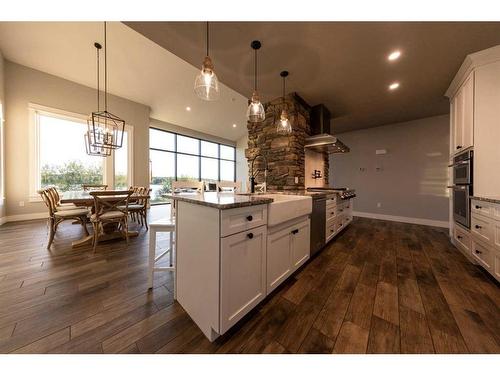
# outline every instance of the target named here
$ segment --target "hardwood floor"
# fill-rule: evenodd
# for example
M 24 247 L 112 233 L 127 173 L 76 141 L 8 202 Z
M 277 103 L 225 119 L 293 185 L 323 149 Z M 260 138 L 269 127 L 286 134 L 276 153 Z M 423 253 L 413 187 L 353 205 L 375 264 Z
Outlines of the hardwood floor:
M 47 235 L 45 221 L 10 223 L 0 227 L 0 353 L 452 353 L 500 353 L 500 287 L 478 268 L 470 263 L 450 244 L 445 230 L 422 226 L 357 218 L 350 227 L 258 307 L 216 342 L 210 343 L 173 298 L 173 279 L 168 273 L 155 276 L 153 291 L 147 291 L 147 233 L 132 239 L 127 249 L 124 240 L 100 244 L 94 256 L 90 246 L 72 250 L 70 242 L 82 236 L 82 227 L 68 223 L 61 224 L 51 252 L 46 250 Z M 166 216 L 166 206 L 152 208 L 151 216 Z M 160 238 L 160 245 L 167 245 L 167 234 Z

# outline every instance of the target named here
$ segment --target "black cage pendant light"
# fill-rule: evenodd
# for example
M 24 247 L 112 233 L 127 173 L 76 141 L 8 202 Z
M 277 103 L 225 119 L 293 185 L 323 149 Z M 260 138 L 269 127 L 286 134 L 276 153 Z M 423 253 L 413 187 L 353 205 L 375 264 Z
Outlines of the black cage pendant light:
M 209 22 L 206 22 L 206 55 L 203 61 L 202 66 L 201 72 L 197 76 L 195 80 L 194 88 L 195 92 L 199 98 L 208 101 L 214 101 L 218 99 L 220 95 L 219 90 L 219 84 L 217 76 L 214 71 L 214 65 L 209 55 L 209 44 L 210 40 L 209 35 Z
M 91 130 L 87 130 L 84 135 L 84 139 L 86 151 L 87 155 L 94 156 L 106 157 L 111 155 L 112 148 L 105 148 L 99 145 L 93 144 L 94 136 Z M 96 48 L 97 64 L 97 113 L 100 109 L 100 97 L 99 92 L 100 94 L 99 79 L 99 57 L 100 51 L 102 47 L 100 43 L 95 42 L 94 47 Z
M 123 134 L 125 130 L 125 121 L 119 117 L 107 111 L 108 94 L 107 87 L 107 23 L 104 21 L 104 111 L 99 111 L 99 105 L 96 112 L 92 112 L 87 121 L 88 125 L 88 135 L 90 138 L 91 145 L 108 149 L 114 149 L 121 148 L 123 143 Z M 98 69 L 97 83 L 98 87 L 97 91 L 98 95 L 98 103 L 99 101 L 99 71 Z
M 258 123 L 264 121 L 265 117 L 265 111 L 263 106 L 260 100 L 257 90 L 257 52 L 261 47 L 261 42 L 257 40 L 251 42 L 251 47 L 254 51 L 254 89 L 247 111 L 247 118 L 249 122 L 254 123 Z
M 283 105 L 281 113 L 280 118 L 277 124 L 277 132 L 281 134 L 290 134 L 292 131 L 291 121 L 290 121 L 288 112 L 286 108 L 285 93 L 286 95 L 286 77 L 289 75 L 289 71 L 283 71 L 279 74 L 283 79 L 283 94 L 282 101 Z

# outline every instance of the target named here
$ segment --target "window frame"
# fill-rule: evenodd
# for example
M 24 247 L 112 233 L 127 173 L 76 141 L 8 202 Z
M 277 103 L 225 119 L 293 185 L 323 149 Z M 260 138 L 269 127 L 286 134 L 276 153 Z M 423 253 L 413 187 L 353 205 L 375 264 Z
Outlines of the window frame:
M 29 193 L 28 202 L 41 202 L 42 200 L 37 192 L 40 188 L 41 184 L 40 161 L 40 128 L 39 115 L 80 123 L 87 127 L 87 120 L 88 116 L 76 113 L 32 103 L 28 103 L 29 121 Z M 133 184 L 133 176 L 134 172 L 133 163 L 133 126 L 127 124 L 124 129 L 127 133 L 128 148 L 127 173 L 127 182 L 129 186 Z M 103 184 L 110 186 L 114 186 L 114 171 L 115 155 L 113 151 L 111 157 L 103 158 Z M 82 137 L 82 151 L 85 152 L 85 145 Z
M 198 181 L 202 181 L 201 172 L 201 162 L 202 158 L 217 160 L 218 168 L 218 176 L 217 181 L 220 182 L 221 172 L 221 160 L 232 162 L 234 165 L 233 177 L 233 182 L 236 182 L 236 148 L 235 146 L 206 139 L 192 136 L 163 129 L 152 126 L 150 126 L 149 129 L 168 133 L 174 135 L 174 150 L 158 149 L 160 148 L 149 147 L 149 150 L 161 152 L 165 152 L 174 154 L 174 180 L 178 181 L 177 159 L 177 155 L 182 154 L 180 155 L 194 156 L 198 158 Z M 194 139 L 198 142 L 198 154 L 182 152 L 178 151 L 177 142 L 177 135 Z M 203 141 L 217 144 L 217 157 L 201 155 L 201 142 Z M 233 148 L 234 158 L 233 160 L 220 157 L 220 145 Z

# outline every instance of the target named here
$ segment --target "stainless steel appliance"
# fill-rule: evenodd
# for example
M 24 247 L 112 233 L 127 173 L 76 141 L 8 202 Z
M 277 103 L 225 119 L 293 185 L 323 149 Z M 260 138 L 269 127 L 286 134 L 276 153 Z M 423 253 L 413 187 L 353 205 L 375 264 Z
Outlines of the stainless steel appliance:
M 321 198 L 313 198 L 312 206 L 311 221 L 311 229 L 310 246 L 311 256 L 321 250 L 325 244 L 326 238 L 326 230 L 325 226 L 326 218 L 326 196 Z
M 467 150 L 459 154 L 454 157 L 452 166 L 453 168 L 453 185 L 461 185 L 472 184 L 473 170 L 472 172 L 473 163 L 472 165 L 473 157 L 473 150 Z
M 449 166 L 453 168 L 453 185 L 449 187 L 452 189 L 453 215 L 455 222 L 467 228 L 470 228 L 470 198 L 473 193 L 473 149 L 468 149 L 456 155 L 453 159 L 453 164 Z
M 310 118 L 311 122 L 311 131 L 312 133 L 310 137 L 306 138 L 305 147 L 306 149 L 310 149 L 317 152 L 338 153 L 346 153 L 350 151 L 348 147 L 344 144 L 336 137 L 332 135 L 331 122 L 330 123 L 331 116 L 330 112 L 322 103 L 311 108 L 311 114 Z

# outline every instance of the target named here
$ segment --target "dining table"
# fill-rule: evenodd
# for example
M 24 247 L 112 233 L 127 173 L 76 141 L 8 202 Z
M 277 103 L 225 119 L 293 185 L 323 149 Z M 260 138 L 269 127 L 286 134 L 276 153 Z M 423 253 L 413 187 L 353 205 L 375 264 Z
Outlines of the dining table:
M 89 194 L 89 191 L 68 191 L 63 193 L 60 202 L 63 203 L 72 203 L 76 206 L 83 207 L 89 207 L 92 214 L 94 211 L 94 200 L 93 196 Z M 99 242 L 103 241 L 107 241 L 119 238 L 123 238 L 122 233 L 117 230 L 118 225 L 115 223 L 109 223 L 103 226 L 103 232 L 99 237 Z M 72 242 L 72 247 L 74 248 L 92 244 L 93 236 L 91 233 L 90 235 L 86 235 L 80 239 Z M 132 201 L 144 199 L 150 199 L 149 195 L 135 193 L 130 196 L 130 200 Z M 122 200 L 124 195 L 115 195 L 117 196 L 109 195 L 111 196 L 101 197 L 101 200 L 111 201 L 110 202 Z M 128 237 L 136 237 L 139 235 L 139 231 L 133 230 L 128 232 Z

